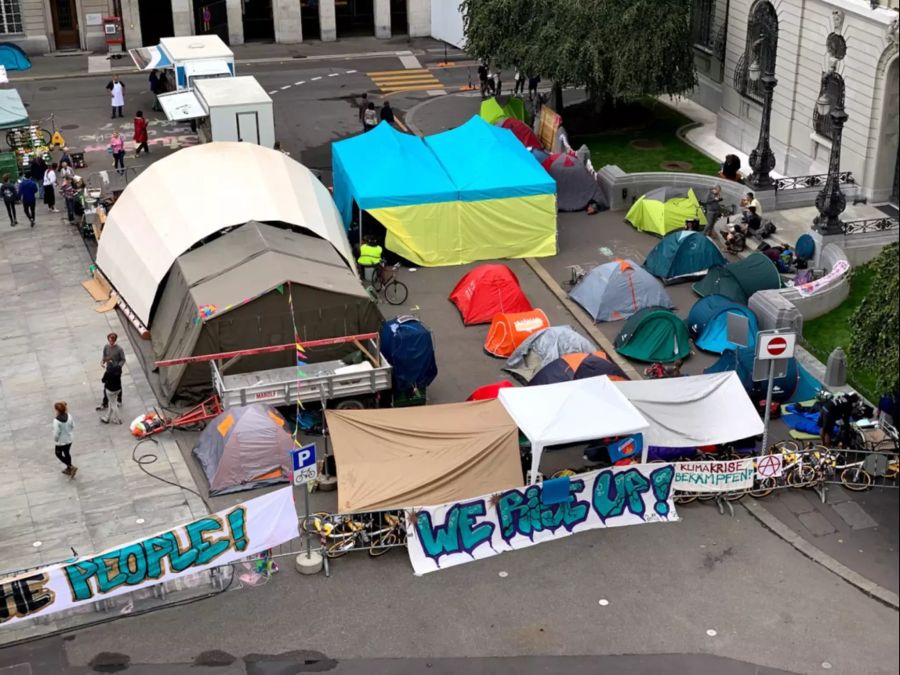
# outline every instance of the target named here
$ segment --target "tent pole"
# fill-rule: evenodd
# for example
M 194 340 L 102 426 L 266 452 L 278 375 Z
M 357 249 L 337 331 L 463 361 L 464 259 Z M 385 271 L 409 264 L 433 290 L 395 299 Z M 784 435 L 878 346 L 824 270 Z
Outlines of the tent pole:
M 532 451 L 531 472 L 529 484 L 533 485 L 537 483 L 537 475 L 543 449 L 543 445 L 536 445 L 532 442 Z

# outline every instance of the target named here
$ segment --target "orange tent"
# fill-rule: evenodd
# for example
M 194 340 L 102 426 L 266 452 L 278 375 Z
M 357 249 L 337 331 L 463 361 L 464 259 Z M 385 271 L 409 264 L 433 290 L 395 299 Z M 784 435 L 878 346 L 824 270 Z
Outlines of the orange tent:
M 545 313 L 538 308 L 527 312 L 511 313 L 502 313 L 495 316 L 491 324 L 484 346 L 484 350 L 491 355 L 507 359 L 512 353 L 528 336 L 537 331 L 549 327 L 550 323 Z

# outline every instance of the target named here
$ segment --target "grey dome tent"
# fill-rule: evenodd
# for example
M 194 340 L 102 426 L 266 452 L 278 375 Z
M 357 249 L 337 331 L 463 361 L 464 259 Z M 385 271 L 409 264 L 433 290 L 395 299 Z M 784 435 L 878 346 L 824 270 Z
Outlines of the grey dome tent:
M 596 322 L 626 319 L 645 307 L 656 307 L 673 308 L 674 304 L 658 279 L 631 260 L 615 260 L 599 266 L 590 271 L 569 294 L 571 298 L 587 311 Z
M 294 324 L 302 341 L 378 332 L 382 323 L 381 312 L 336 248 L 325 239 L 251 221 L 178 257 L 171 268 L 150 326 L 154 354 L 157 361 L 288 343 L 294 341 Z M 196 362 L 159 369 L 161 391 L 166 401 L 175 397 L 196 398 L 211 390 L 211 370 L 207 362 Z M 230 374 L 295 365 L 295 354 L 291 350 L 244 357 L 228 369 Z M 340 359 L 355 347 L 341 346 L 315 351 L 316 360 Z M 291 317 L 291 299 L 295 313 Z
M 277 411 L 262 403 L 230 408 L 211 421 L 201 434 L 192 453 L 200 464 L 209 484 L 209 495 L 213 496 L 270 485 L 290 480 L 289 452 L 293 447 L 294 441 L 287 429 L 286 421 Z
M 561 325 L 546 328 L 531 334 L 518 346 L 508 359 L 503 369 L 525 383 L 529 382 L 537 371 L 563 355 L 575 353 L 593 353 L 597 347 L 589 340 L 577 332 L 570 325 Z
M 609 206 L 608 201 L 600 185 L 588 170 L 583 161 L 574 154 L 564 153 L 555 153 L 545 159 L 541 164 L 556 182 L 557 186 L 557 207 L 559 211 L 580 211 L 585 209 L 592 201 L 596 203 L 599 210 L 607 210 Z

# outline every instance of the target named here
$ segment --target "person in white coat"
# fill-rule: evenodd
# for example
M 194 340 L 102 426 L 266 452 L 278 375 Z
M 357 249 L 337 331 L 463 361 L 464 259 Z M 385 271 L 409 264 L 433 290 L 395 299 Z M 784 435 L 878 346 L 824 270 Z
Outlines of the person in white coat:
M 123 117 L 123 110 L 125 103 L 124 97 L 125 95 L 125 85 L 119 79 L 117 75 L 113 75 L 112 80 L 107 84 L 106 88 L 110 95 L 111 99 L 112 113 L 111 118 Z
M 56 457 L 67 467 L 61 472 L 73 479 L 78 470 L 71 462 L 71 446 L 73 441 L 74 421 L 68 410 L 66 402 L 61 401 L 54 404 L 56 415 L 53 421 L 53 435 Z

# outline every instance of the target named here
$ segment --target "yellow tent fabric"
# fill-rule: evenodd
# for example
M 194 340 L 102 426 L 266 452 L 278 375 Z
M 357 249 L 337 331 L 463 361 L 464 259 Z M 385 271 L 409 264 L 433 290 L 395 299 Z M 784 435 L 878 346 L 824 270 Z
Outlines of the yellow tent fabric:
M 512 97 L 508 99 L 505 105 L 501 106 L 496 98 L 492 97 L 483 101 L 480 106 L 479 116 L 489 124 L 493 124 L 498 120 L 505 117 L 510 117 L 524 121 L 526 118 L 524 102 L 520 98 Z
M 460 201 L 397 207 L 370 209 L 369 213 L 387 228 L 386 247 L 418 265 L 429 266 L 464 264 L 480 260 L 551 256 L 557 254 L 556 201 L 555 194 L 464 202 Z
M 662 193 L 663 189 L 652 191 L 640 197 L 626 214 L 626 221 L 632 224 L 636 229 L 663 236 L 673 231 L 684 228 L 686 220 L 697 218 L 702 226 L 708 224 L 705 215 L 692 189 L 687 189 L 687 196 L 673 197 L 664 201 L 654 198 L 655 193 Z

